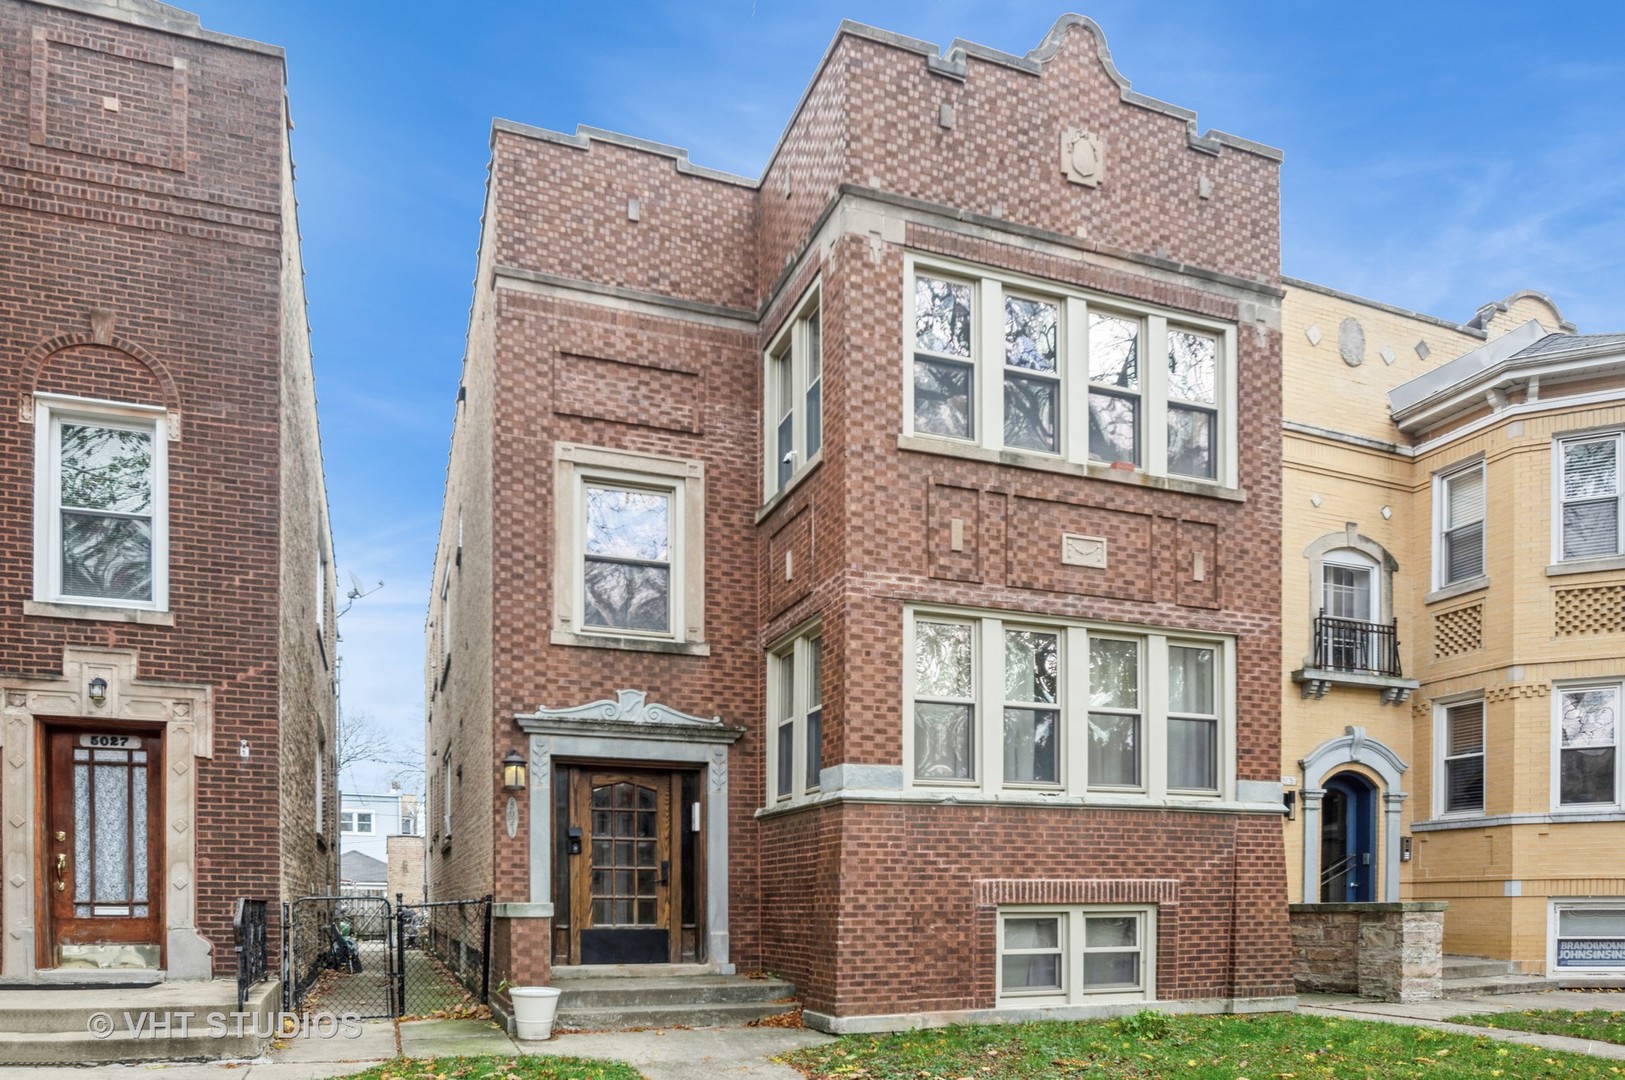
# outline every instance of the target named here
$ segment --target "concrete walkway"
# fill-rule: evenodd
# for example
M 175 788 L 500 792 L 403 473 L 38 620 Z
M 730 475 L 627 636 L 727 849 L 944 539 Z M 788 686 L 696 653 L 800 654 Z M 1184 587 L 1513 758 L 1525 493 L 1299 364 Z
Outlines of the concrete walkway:
M 1399 1003 L 1378 1002 L 1349 995 L 1319 994 L 1299 994 L 1299 1013 L 1343 1019 L 1361 1019 L 1431 1027 L 1473 1036 L 1625 1061 L 1625 1046 L 1569 1037 L 1494 1029 L 1445 1022 L 1449 1017 L 1503 1013 L 1528 1010 L 1625 1011 L 1625 992 L 1552 991 L 1535 993 L 1485 996 L 1476 998 Z
M 545 1043 L 520 1042 L 521 1051 L 527 1054 L 597 1058 L 620 1061 L 634 1066 L 650 1080 L 802 1080 L 800 1072 L 770 1060 L 776 1055 L 792 1049 L 834 1041 L 831 1036 L 804 1029 L 735 1027 L 729 1028 L 651 1030 L 628 1032 L 560 1035 Z

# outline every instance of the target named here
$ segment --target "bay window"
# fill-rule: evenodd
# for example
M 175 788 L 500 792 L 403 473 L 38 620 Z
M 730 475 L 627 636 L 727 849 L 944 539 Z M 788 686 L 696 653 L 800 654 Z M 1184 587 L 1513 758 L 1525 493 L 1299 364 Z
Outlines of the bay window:
M 1481 461 L 1436 479 L 1436 537 L 1435 552 L 1437 585 L 1441 587 L 1483 576 L 1485 572 L 1484 529 L 1486 504 L 1484 467 Z
M 822 640 L 816 628 L 802 633 L 769 653 L 768 711 L 772 733 L 769 740 L 769 802 L 785 801 L 803 793 L 819 791 L 822 767 Z
M 1560 527 L 1558 560 L 1573 560 L 1621 555 L 1621 492 L 1620 481 L 1621 433 L 1612 433 L 1598 436 L 1558 440 L 1560 479 L 1558 485 Z
M 995 455 L 1003 463 L 1087 474 L 1090 464 L 1234 488 L 1238 480 L 1235 448 L 1236 334 L 1234 325 L 1114 299 L 1081 294 L 1061 284 L 907 259 L 904 444 L 909 449 L 972 456 Z
M 1596 809 L 1617 807 L 1620 802 L 1619 710 L 1621 701 L 1621 686 L 1617 681 L 1603 684 L 1559 688 L 1555 696 L 1557 713 L 1554 735 L 1554 803 L 1557 809 Z
M 768 350 L 764 383 L 765 451 L 764 495 L 768 498 L 787 488 L 795 477 L 819 459 L 822 445 L 822 331 L 819 291 L 815 288 L 802 302 Z
M 1233 649 L 1227 639 L 1138 631 L 1077 621 L 919 610 L 907 617 L 907 783 L 913 789 L 968 788 L 990 794 L 1027 792 L 1104 799 L 1221 798 L 1233 787 Z

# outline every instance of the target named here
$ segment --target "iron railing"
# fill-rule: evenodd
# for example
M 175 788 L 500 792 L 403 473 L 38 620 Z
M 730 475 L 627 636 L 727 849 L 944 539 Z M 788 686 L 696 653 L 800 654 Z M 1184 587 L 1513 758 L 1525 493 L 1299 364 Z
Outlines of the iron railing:
M 269 977 L 269 970 L 267 943 L 267 900 L 241 898 L 236 901 L 233 921 L 237 969 L 237 1008 L 239 1013 L 245 1011 L 249 988 Z
M 1329 616 L 1323 612 L 1314 619 L 1314 666 L 1323 670 L 1354 673 L 1398 678 L 1402 676 L 1397 639 L 1397 620 L 1386 624 Z

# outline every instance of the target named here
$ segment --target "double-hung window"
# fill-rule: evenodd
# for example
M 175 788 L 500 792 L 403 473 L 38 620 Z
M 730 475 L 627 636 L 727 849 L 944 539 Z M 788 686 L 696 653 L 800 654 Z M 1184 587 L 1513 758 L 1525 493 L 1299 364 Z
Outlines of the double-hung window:
M 818 459 L 822 445 L 823 364 L 822 359 L 822 332 L 819 294 L 816 288 L 802 303 L 768 350 L 765 385 L 766 397 L 766 443 L 765 494 L 769 497 L 785 489 L 799 472 Z
M 557 443 L 554 644 L 595 645 L 650 649 L 703 650 L 704 545 L 703 466 L 700 462 Z M 451 611 L 448 603 L 442 615 L 442 638 L 449 642 Z
M 1137 905 L 1048 908 L 1009 907 L 998 910 L 997 1004 L 1006 1007 L 1103 1004 L 1154 998 L 1155 940 L 1155 907 Z
M 1436 537 L 1437 583 L 1441 587 L 1483 576 L 1485 569 L 1484 534 L 1485 510 L 1485 475 L 1483 462 L 1476 463 L 1439 477 L 1436 484 L 1437 524 Z
M 167 609 L 167 532 L 166 425 L 163 410 L 40 395 L 36 403 L 35 548 L 35 597 L 38 601 L 155 610 Z
M 1618 433 L 1559 440 L 1560 561 L 1621 555 L 1622 517 L 1620 467 L 1622 436 Z
M 372 812 L 360 811 L 342 811 L 340 815 L 340 831 L 345 833 L 370 834 L 374 833 L 374 816 Z
M 1110 298 L 1102 300 L 1053 283 L 908 259 L 904 439 L 909 448 L 973 455 L 999 454 L 999 461 L 1061 471 L 1085 472 L 1090 464 L 1235 487 L 1235 326 Z
M 1440 775 L 1439 792 L 1440 808 L 1444 814 L 1481 814 L 1484 809 L 1485 749 L 1485 708 L 1482 699 L 1440 706 L 1436 738 L 1439 749 Z
M 906 629 L 913 662 L 907 667 L 909 785 L 916 789 L 959 785 L 992 793 L 1064 794 L 1087 798 L 1218 798 L 1230 790 L 1233 771 L 1233 656 L 1227 640 L 1122 630 L 1070 621 L 918 611 L 909 618 Z
M 1559 808 L 1610 808 L 1619 806 L 1621 785 L 1619 752 L 1621 688 L 1619 683 L 1560 688 L 1556 695 L 1555 766 L 1553 770 L 1555 805 Z
M 822 756 L 822 638 L 814 631 L 805 632 L 769 654 L 769 714 L 775 731 L 769 745 L 770 803 L 792 799 L 798 794 L 816 792 L 821 786 Z

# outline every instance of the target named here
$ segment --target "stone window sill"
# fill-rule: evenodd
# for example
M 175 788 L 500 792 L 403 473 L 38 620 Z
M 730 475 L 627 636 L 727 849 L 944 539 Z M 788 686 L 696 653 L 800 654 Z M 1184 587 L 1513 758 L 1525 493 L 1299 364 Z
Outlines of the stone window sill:
M 1545 569 L 1546 576 L 1553 577 L 1591 573 L 1625 570 L 1625 556 L 1608 557 L 1567 561 L 1549 565 Z
M 1067 461 L 1055 456 L 1012 450 L 994 450 L 968 443 L 929 436 L 898 435 L 897 446 L 902 450 L 946 456 L 1156 489 L 1179 492 L 1235 502 L 1245 502 L 1247 493 L 1242 489 L 1225 487 L 1217 483 L 1153 475 L 1139 470 L 1120 469 L 1109 466 Z
M 174 612 L 144 609 L 26 600 L 23 603 L 23 613 L 27 616 L 51 618 L 140 624 L 145 625 L 174 626 Z
M 1427 594 L 1424 599 L 1424 603 L 1429 604 L 1465 595 L 1479 590 L 1488 588 L 1490 580 L 1487 576 L 1483 575 L 1447 585 Z
M 551 644 L 559 645 L 695 656 L 710 656 L 709 643 L 650 639 L 637 637 L 591 634 L 584 634 L 563 630 L 553 630 L 550 637 Z

